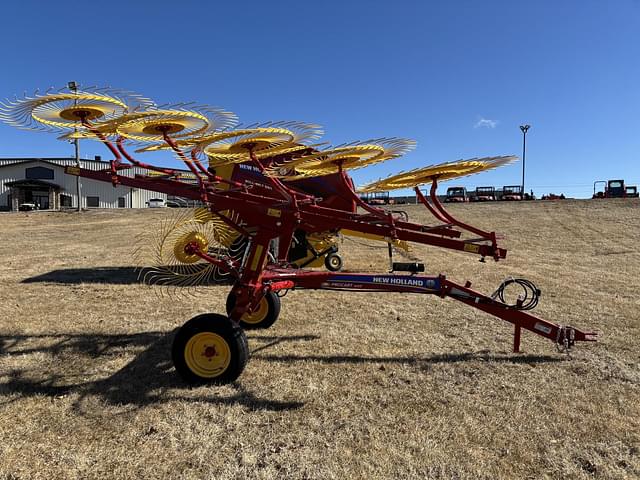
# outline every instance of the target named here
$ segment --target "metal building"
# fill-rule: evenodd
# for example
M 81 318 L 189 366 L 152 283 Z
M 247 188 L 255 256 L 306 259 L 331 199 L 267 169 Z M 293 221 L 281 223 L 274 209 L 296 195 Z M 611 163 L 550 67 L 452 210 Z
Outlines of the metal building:
M 33 203 L 40 209 L 57 210 L 63 208 L 77 208 L 78 203 L 76 187 L 76 176 L 65 174 L 65 167 L 77 165 L 75 158 L 0 158 L 0 210 L 8 210 L 17 211 L 21 204 Z M 81 178 L 81 208 L 146 208 L 150 199 L 160 199 L 167 200 L 166 194 L 119 185 L 115 188 L 108 183 Z M 81 167 L 86 169 L 101 170 L 109 168 L 109 162 L 102 161 L 97 156 L 95 160 L 80 160 Z M 133 166 L 130 170 L 119 171 L 121 175 L 134 176 L 138 174 L 146 174 L 148 170 Z

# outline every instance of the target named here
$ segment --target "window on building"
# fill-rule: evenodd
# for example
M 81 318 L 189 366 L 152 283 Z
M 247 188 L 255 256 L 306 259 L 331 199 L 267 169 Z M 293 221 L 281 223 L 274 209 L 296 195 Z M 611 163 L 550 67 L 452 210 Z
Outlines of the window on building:
M 62 194 L 60 196 L 60 206 L 63 207 L 72 207 L 72 198 L 70 195 Z
M 40 166 L 28 168 L 25 169 L 25 179 L 33 179 L 50 180 L 54 179 L 54 171 L 48 168 Z
M 95 196 L 87 196 L 86 199 L 87 203 L 87 207 L 99 207 L 99 197 Z
M 126 204 L 125 201 L 125 197 L 118 197 L 118 208 L 125 208 Z

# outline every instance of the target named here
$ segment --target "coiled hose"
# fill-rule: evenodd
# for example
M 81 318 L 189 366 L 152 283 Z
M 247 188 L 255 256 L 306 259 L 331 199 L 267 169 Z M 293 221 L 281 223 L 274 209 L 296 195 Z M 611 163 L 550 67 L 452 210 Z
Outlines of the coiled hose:
M 497 289 L 491 296 L 494 299 L 498 299 L 509 307 L 519 310 L 532 310 L 537 306 L 541 292 L 535 285 L 533 282 L 522 278 L 515 278 L 511 277 L 504 280 Z M 505 301 L 505 289 L 512 284 L 516 284 L 520 286 L 523 292 L 518 298 L 518 302 L 514 304 L 507 304 Z

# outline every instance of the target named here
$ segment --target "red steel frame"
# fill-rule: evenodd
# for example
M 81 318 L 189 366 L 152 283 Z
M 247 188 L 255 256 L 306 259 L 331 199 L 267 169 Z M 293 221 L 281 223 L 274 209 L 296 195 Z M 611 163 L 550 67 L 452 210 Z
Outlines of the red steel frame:
M 311 233 L 347 229 L 383 237 L 389 241 L 401 240 L 461 251 L 499 260 L 506 258 L 506 250 L 498 246 L 496 232 L 487 232 L 457 220 L 445 210 L 436 195 L 437 179 L 433 177 L 429 201 L 416 186 L 415 191 L 418 199 L 441 224 L 432 227 L 399 220 L 390 213 L 362 202 L 354 190 L 352 181 L 340 167 L 338 176 L 343 192 L 347 192 L 354 204 L 366 210 L 365 214 L 324 206 L 323 201 L 265 174 L 262 185 L 236 182 L 219 177 L 202 165 L 193 149 L 189 158 L 164 131 L 164 140 L 185 163 L 197 180 L 197 185 L 177 180 L 180 171 L 141 163 L 125 151 L 122 138 L 118 138 L 115 147 L 85 120 L 85 124 L 115 155 L 108 170 L 97 171 L 67 166 L 67 173 L 101 181 L 160 192 L 204 202 L 212 212 L 251 240 L 243 265 L 211 256 L 199 250 L 197 244 L 188 244 L 185 250 L 233 274 L 237 279 L 232 289 L 236 302 L 229 316 L 236 323 L 248 312 L 254 311 L 266 293 L 296 288 L 431 294 L 452 298 L 513 324 L 514 328 L 513 352 L 519 352 L 521 328 L 552 340 L 567 349 L 577 341 L 595 341 L 598 335 L 547 321 L 471 289 L 470 281 L 462 286 L 441 276 L 324 272 L 290 268 L 286 258 L 296 229 Z M 165 174 L 159 177 L 140 175 L 128 176 L 118 173 L 135 166 Z M 267 262 L 271 242 L 276 239 L 279 245 L 275 262 Z M 254 166 L 263 174 L 265 166 L 256 157 L 249 146 L 249 155 Z M 226 217 L 223 213 L 231 210 L 237 213 L 245 226 Z M 478 235 L 473 239 L 460 239 L 462 230 Z M 215 187 L 223 182 L 230 187 L 225 190 Z M 131 163 L 123 165 L 121 154 Z

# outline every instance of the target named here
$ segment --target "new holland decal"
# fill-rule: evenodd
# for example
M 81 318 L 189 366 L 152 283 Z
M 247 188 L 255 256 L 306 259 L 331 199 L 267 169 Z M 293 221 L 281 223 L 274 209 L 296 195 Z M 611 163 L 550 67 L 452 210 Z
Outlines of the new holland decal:
M 323 285 L 327 287 L 376 289 L 377 285 L 394 285 L 400 287 L 407 287 L 408 290 L 421 290 L 436 291 L 440 289 L 439 281 L 437 278 L 425 277 L 382 275 L 337 275 L 328 279 Z

